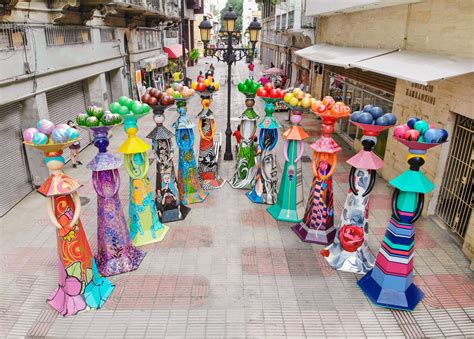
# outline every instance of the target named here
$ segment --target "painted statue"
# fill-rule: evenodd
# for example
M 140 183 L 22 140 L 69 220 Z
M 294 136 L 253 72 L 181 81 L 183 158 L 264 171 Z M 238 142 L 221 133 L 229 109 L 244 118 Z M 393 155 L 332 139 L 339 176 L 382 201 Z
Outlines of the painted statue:
M 58 286 L 46 301 L 62 316 L 71 316 L 85 310 L 101 308 L 110 296 L 115 286 L 106 278 L 101 276 L 86 236 L 84 228 L 80 219 L 81 203 L 77 190 L 81 187 L 80 183 L 63 173 L 64 161 L 62 154 L 64 149 L 79 139 L 57 144 L 40 144 L 26 143 L 46 153 L 45 162 L 50 171 L 50 175 L 37 191 L 47 198 L 47 209 L 48 215 L 56 230 L 58 257 L 59 279 Z
M 350 113 L 350 108 L 341 103 L 335 103 L 331 97 L 326 97 L 321 103 L 325 109 L 322 113 L 320 108 L 317 112 L 322 119 L 322 136 L 310 146 L 313 150 L 312 168 L 314 177 L 312 182 L 311 189 L 302 221 L 292 227 L 292 229 L 302 241 L 327 245 L 333 242 L 336 232 L 336 228 L 334 224 L 333 182 L 332 176 L 336 168 L 337 160 L 337 154 L 341 149 L 332 137 L 335 123 L 339 119 L 348 117 Z
M 162 241 L 169 229 L 169 227 L 161 223 L 159 219 L 153 190 L 148 176 L 149 160 L 147 152 L 151 147 L 137 136 L 138 129 L 137 120 L 147 114 L 130 114 L 122 116 L 125 120 L 124 128 L 128 136 L 127 140 L 120 146 L 119 151 L 124 153 L 125 167 L 130 177 L 129 221 L 130 235 L 134 245 L 139 246 Z
M 97 194 L 97 252 L 96 259 L 99 271 L 103 276 L 110 276 L 135 270 L 138 268 L 145 255 L 143 251 L 133 246 L 131 241 L 130 234 L 119 196 L 120 180 L 120 175 L 118 169 L 121 165 L 122 161 L 107 151 L 109 143 L 108 132 L 113 126 L 102 126 L 100 127 L 91 127 L 94 135 L 94 145 L 98 148 L 99 152 L 87 166 L 88 169 L 92 170 L 92 181 Z
M 331 267 L 338 270 L 355 273 L 364 274 L 373 268 L 375 259 L 368 245 L 368 234 L 369 196 L 375 184 L 376 174 L 376 170 L 383 167 L 383 161 L 372 151 L 377 142 L 377 137 L 381 131 L 388 129 L 391 126 L 381 126 L 361 124 L 352 122 L 353 124 L 362 129 L 364 134 L 361 140 L 363 149 L 346 162 L 352 166 L 349 175 L 349 189 L 333 243 L 320 252 L 326 259 Z
M 180 197 L 175 169 L 173 160 L 174 152 L 172 141 L 174 134 L 164 126 L 165 116 L 165 106 L 154 106 L 153 110 L 156 127 L 148 134 L 147 138 L 151 139 L 153 144 L 153 148 L 156 155 L 156 187 L 155 194 L 158 213 L 162 222 L 169 222 L 183 220 L 189 212 L 190 208 L 182 204 Z
M 255 146 L 254 139 L 257 127 L 257 122 L 258 116 L 252 107 L 255 105 L 254 95 L 247 95 L 245 101 L 247 108 L 241 115 L 239 118 L 241 122 L 239 126 L 241 137 L 242 137 L 238 147 L 237 159 L 235 173 L 229 181 L 229 183 L 233 188 L 240 189 L 245 189 L 249 190 L 253 188 L 257 171 L 255 157 Z
M 180 116 L 173 126 L 176 130 L 176 141 L 179 148 L 178 175 L 178 184 L 180 197 L 182 204 L 190 204 L 203 202 L 209 194 L 203 190 L 199 179 L 194 151 L 194 133 L 193 131 L 194 123 L 187 118 L 186 99 L 177 99 L 177 108 Z
M 257 159 L 257 168 L 255 184 L 251 192 L 246 193 L 247 197 L 253 202 L 256 203 L 272 205 L 276 203 L 277 199 L 277 185 L 278 181 L 277 174 L 277 161 L 274 152 L 275 147 L 278 141 L 278 129 L 282 125 L 273 117 L 273 113 L 275 110 L 275 102 L 280 99 L 262 98 L 266 101 L 265 110 L 266 115 L 258 127 L 260 128 L 259 141 L 260 150 Z
M 308 138 L 309 136 L 300 125 L 302 118 L 302 111 L 292 110 L 291 120 L 292 126 L 282 134 L 285 139 L 284 152 L 285 164 L 278 192 L 276 204 L 275 204 L 266 209 L 276 220 L 290 222 L 297 222 L 301 220 L 304 211 L 303 198 L 303 188 L 302 184 L 303 180 L 301 168 L 297 165 L 304 153 L 304 139 Z M 300 149 L 298 150 L 298 144 Z
M 212 98 L 210 94 L 201 94 L 201 102 L 203 109 L 198 115 L 199 119 L 198 128 L 201 137 L 199 147 L 198 171 L 202 186 L 205 190 L 209 190 L 221 188 L 225 184 L 225 180 L 220 177 L 218 173 L 218 154 L 219 150 L 214 141 L 214 137 L 216 133 L 216 128 L 214 114 L 209 108 L 212 102 Z
M 363 278 L 359 280 L 358 284 L 371 301 L 377 305 L 389 308 L 413 311 L 425 294 L 413 283 L 413 263 L 415 248 L 415 229 L 414 224 L 422 214 L 425 194 L 431 192 L 435 186 L 420 170 L 421 166 L 425 163 L 427 149 L 440 145 L 440 143 L 429 143 L 405 140 L 400 138 L 395 138 L 408 148 L 409 154 L 406 160 L 411 168 L 389 182 L 395 188 L 392 198 L 392 214 L 373 269 L 368 272 Z

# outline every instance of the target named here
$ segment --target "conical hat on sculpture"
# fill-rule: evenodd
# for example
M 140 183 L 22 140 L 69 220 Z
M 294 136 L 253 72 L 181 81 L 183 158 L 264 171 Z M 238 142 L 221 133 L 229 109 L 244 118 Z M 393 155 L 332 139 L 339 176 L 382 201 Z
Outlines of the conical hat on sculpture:
M 341 150 L 340 146 L 336 143 L 332 137 L 326 137 L 322 136 L 321 138 L 317 140 L 312 144 L 311 143 L 310 147 L 317 152 L 324 153 L 328 153 L 330 154 L 335 153 L 341 151 Z
M 382 168 L 384 164 L 383 160 L 378 157 L 374 152 L 362 150 L 348 160 L 346 162 L 350 165 L 356 168 L 371 170 L 376 170 Z
M 305 139 L 309 137 L 309 136 L 304 130 L 301 126 L 292 126 L 282 134 L 288 140 L 295 140 L 300 141 Z
M 107 152 L 103 153 L 98 153 L 93 159 L 86 167 L 91 170 L 94 171 L 98 171 L 113 170 L 119 168 L 122 164 L 122 160 L 116 157 L 112 154 Z
M 164 126 L 156 126 L 146 137 L 146 138 L 154 140 L 165 140 L 170 139 L 174 137 L 174 134 Z
M 391 185 L 401 190 L 401 191 L 419 193 L 427 193 L 431 191 L 435 188 L 434 184 L 420 171 L 407 170 L 403 173 L 389 182 Z

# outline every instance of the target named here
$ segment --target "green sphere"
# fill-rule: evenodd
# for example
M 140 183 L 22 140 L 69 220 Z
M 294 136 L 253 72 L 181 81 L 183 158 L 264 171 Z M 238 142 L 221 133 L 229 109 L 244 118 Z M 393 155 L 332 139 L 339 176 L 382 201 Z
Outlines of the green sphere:
M 142 112 L 142 104 L 139 102 L 134 102 L 133 106 L 132 106 L 131 110 L 133 113 L 134 114 L 141 114 Z
M 122 115 L 126 115 L 131 113 L 130 112 L 129 109 L 125 106 L 121 106 L 119 109 L 118 114 Z
M 146 113 L 150 112 L 150 106 L 147 104 L 142 104 L 141 108 L 141 112 L 142 114 L 146 114 Z
M 245 80 L 245 84 L 248 88 L 252 88 L 252 87 L 254 83 L 252 79 L 249 78 Z
M 125 106 L 128 101 L 129 100 L 131 100 L 126 96 L 121 96 L 118 101 L 118 102 L 121 106 Z

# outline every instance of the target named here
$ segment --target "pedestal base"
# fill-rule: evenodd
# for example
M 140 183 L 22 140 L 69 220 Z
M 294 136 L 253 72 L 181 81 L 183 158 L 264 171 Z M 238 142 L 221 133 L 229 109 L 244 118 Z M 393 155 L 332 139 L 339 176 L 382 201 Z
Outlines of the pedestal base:
M 191 210 L 190 208 L 186 206 L 181 204 L 178 208 L 169 210 L 164 210 L 160 219 L 161 222 L 166 223 L 184 220 L 188 214 Z
M 186 205 L 191 204 L 200 203 L 204 201 L 207 197 L 209 193 L 202 190 L 202 192 L 198 192 L 190 194 L 186 194 L 183 196 L 181 196 L 182 203 Z
M 133 245 L 138 246 L 148 245 L 149 244 L 162 241 L 166 235 L 169 230 L 169 228 L 167 225 L 163 225 L 163 227 L 155 232 L 155 237 L 152 236 L 152 232 L 150 229 L 146 234 L 138 236 L 132 241 Z
M 403 277 L 395 277 L 386 275 L 376 267 L 361 279 L 357 282 L 359 286 L 373 303 L 379 306 L 389 308 L 404 310 L 413 311 L 419 302 L 423 299 L 424 295 L 422 291 L 412 282 L 404 291 L 402 291 L 388 287 L 393 286 L 399 286 L 403 283 L 394 280 L 407 280 Z M 387 287 L 381 287 L 372 275 L 380 275 L 384 280 L 383 284 Z
M 298 236 L 302 241 L 306 242 L 319 244 L 323 245 L 327 245 L 333 242 L 334 238 L 336 234 L 336 227 L 331 227 L 325 230 L 318 230 L 312 229 L 306 226 L 305 222 L 301 222 L 291 228 Z
M 271 214 L 273 218 L 279 221 L 290 222 L 298 222 L 302 219 L 298 217 L 297 212 L 296 210 L 283 209 L 282 207 L 276 204 L 267 208 L 267 211 Z

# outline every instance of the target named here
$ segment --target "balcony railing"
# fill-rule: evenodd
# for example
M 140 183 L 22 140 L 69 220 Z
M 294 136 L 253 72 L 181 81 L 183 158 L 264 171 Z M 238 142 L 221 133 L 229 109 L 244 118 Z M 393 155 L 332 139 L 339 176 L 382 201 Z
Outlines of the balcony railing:
M 56 25 L 49 24 L 45 26 L 46 45 L 50 47 L 54 46 L 58 46 L 80 44 L 86 44 L 91 43 L 91 35 L 90 28 L 86 28 L 82 26 L 78 27 L 74 26 Z
M 100 32 L 101 42 L 111 42 L 116 41 L 116 38 L 115 29 L 111 28 L 100 28 Z
M 26 35 L 25 26 L 21 24 L 1 23 L 0 26 L 0 51 L 5 50 L 11 50 L 22 47 L 27 46 L 27 40 Z

